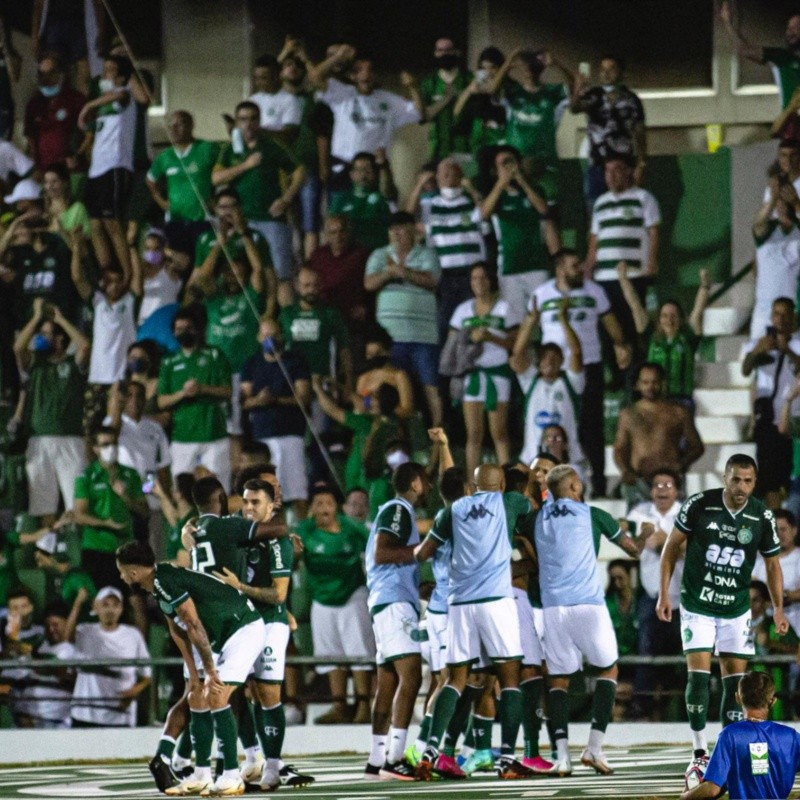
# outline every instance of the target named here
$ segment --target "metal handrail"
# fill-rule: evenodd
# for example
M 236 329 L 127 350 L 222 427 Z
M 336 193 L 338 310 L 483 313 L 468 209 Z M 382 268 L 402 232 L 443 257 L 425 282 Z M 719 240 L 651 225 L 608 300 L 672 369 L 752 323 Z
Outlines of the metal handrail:
M 708 305 L 712 304 L 725 294 L 735 285 L 743 279 L 755 266 L 755 260 L 751 261 L 723 282 L 721 286 L 710 295 L 708 299 Z

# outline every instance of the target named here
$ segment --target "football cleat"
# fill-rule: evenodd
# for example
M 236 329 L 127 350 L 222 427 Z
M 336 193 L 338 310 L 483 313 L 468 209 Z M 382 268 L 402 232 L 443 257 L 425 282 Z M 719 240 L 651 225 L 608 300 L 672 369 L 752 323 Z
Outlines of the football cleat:
M 550 772 L 553 766 L 553 763 L 539 756 L 534 757 L 526 757 L 521 760 L 522 764 L 537 774 L 544 774 Z
M 448 755 L 440 754 L 433 764 L 433 771 L 434 775 L 444 780 L 459 780 L 464 779 L 468 776 L 464 772 L 458 765 L 454 757 Z
M 281 786 L 281 780 L 279 772 L 269 769 L 268 770 L 265 765 L 259 784 L 260 790 L 263 792 L 270 792 L 275 791 Z
M 365 767 L 364 774 L 364 780 L 373 781 L 380 780 L 380 767 L 374 766 L 368 763 L 367 763 Z
M 415 744 L 411 744 L 405 749 L 403 756 L 404 760 L 415 769 L 422 757 L 422 752 L 419 751 Z
M 264 758 L 260 756 L 257 760 L 249 762 L 244 762 L 240 770 L 240 774 L 242 781 L 246 784 L 258 784 L 260 781 L 265 762 Z
M 184 779 L 177 785 L 165 790 L 164 794 L 171 796 L 195 796 L 208 797 L 211 793 L 212 783 L 209 779 L 197 778 L 193 774 Z
M 609 764 L 605 755 L 602 751 L 593 752 L 586 748 L 581 755 L 581 764 L 593 768 L 598 774 L 606 776 L 613 774 L 614 770 Z
M 495 767 L 495 761 L 490 750 L 476 750 L 466 758 L 460 766 L 466 775 L 471 775 L 475 772 L 481 771 L 488 772 L 494 771 Z
M 388 761 L 380 768 L 379 775 L 380 779 L 385 780 L 416 781 L 418 779 L 415 773 L 415 769 L 403 759 L 391 765 Z
M 235 796 L 239 796 L 245 794 L 245 787 L 244 783 L 240 777 L 229 777 L 219 776 L 211 787 L 211 795 L 220 797 Z
M 292 765 L 285 764 L 281 767 L 279 775 L 281 786 L 285 786 L 295 788 L 309 785 L 315 782 L 315 777 L 299 773 Z
M 170 765 L 162 756 L 157 754 L 148 764 L 149 769 L 160 792 L 165 793 L 167 789 L 177 786 L 180 782 L 173 772 Z
M 709 756 L 705 753 L 694 758 L 689 764 L 685 773 L 685 786 L 687 791 L 690 791 L 698 786 L 703 782 L 705 773 L 709 762 Z
M 509 780 L 530 778 L 534 776 L 534 772 L 512 756 L 508 755 L 503 755 L 497 761 L 496 766 L 498 777 L 502 780 Z
M 569 757 L 561 760 L 556 759 L 553 763 L 552 767 L 548 770 L 547 774 L 563 777 L 570 776 L 572 773 L 572 766 Z

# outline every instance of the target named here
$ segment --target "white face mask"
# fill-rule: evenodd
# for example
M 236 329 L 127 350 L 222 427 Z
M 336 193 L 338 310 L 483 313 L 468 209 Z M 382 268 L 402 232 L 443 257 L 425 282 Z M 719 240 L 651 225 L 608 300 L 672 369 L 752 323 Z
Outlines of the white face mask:
M 99 448 L 99 455 L 101 460 L 105 463 L 111 464 L 117 462 L 118 454 L 118 449 L 117 445 L 112 444 L 110 445 L 106 445 Z
M 464 191 L 462 187 L 443 187 L 439 190 L 442 197 L 449 200 L 453 200 L 462 195 Z
M 603 89 L 606 93 L 610 93 L 614 91 L 616 89 L 616 85 L 611 84 L 613 85 L 603 85 Z
M 112 91 L 115 87 L 115 82 L 111 79 L 106 78 L 102 78 L 99 82 L 99 88 L 102 93 L 106 93 Z
M 397 469 L 401 465 L 410 462 L 410 456 L 401 450 L 397 450 L 387 455 L 386 460 L 388 466 L 393 470 Z

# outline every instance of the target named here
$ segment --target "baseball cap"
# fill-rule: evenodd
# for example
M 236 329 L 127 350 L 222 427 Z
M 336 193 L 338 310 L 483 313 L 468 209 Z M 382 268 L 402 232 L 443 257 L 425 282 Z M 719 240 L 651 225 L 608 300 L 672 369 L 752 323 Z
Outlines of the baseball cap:
M 30 200 L 39 200 L 41 197 L 41 186 L 35 181 L 31 179 L 23 179 L 16 184 L 11 194 L 4 196 L 4 201 L 7 205 L 11 205 L 19 201 Z
M 48 555 L 54 556 L 59 561 L 64 561 L 69 560 L 67 549 L 67 542 L 61 540 L 55 531 L 49 531 L 36 541 L 35 548 Z
M 123 602 L 123 596 L 121 591 L 117 587 L 111 586 L 105 586 L 99 590 L 95 598 L 95 602 L 99 602 L 111 596 L 116 597 L 121 602 Z

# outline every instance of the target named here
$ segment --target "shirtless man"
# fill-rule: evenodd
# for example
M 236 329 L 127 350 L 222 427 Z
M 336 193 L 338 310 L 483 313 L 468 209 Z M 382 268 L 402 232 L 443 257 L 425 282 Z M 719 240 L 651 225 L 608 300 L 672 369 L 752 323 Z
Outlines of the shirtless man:
M 663 368 L 659 364 L 645 363 L 639 367 L 635 388 L 641 396 L 639 400 L 621 412 L 614 444 L 614 459 L 621 472 L 623 497 L 630 502 L 648 498 L 650 491 L 649 480 L 659 469 L 670 469 L 682 476 L 691 464 L 702 456 L 704 447 L 689 411 L 676 403 L 662 397 L 664 374 Z

